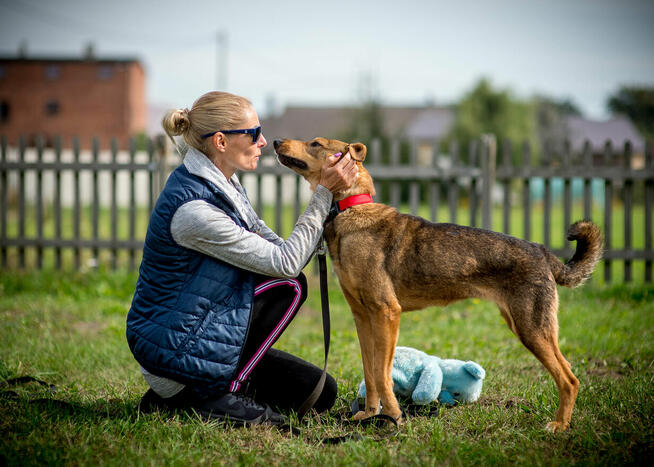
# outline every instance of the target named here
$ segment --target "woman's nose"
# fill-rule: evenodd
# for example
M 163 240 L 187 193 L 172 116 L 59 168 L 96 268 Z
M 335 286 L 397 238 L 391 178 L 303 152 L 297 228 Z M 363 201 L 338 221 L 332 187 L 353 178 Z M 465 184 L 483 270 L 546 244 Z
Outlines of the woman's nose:
M 267 141 L 262 133 L 258 141 L 258 144 L 261 149 L 267 145 Z

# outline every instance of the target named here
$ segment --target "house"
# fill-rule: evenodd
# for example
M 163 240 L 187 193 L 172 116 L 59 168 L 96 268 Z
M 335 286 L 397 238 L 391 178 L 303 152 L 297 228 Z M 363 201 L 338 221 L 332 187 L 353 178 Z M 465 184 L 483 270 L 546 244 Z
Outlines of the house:
M 16 144 L 20 135 L 25 136 L 27 143 L 33 143 L 37 135 L 43 135 L 47 144 L 52 144 L 55 136 L 61 136 L 64 147 L 70 147 L 74 137 L 79 137 L 81 146 L 86 149 L 91 146 L 92 138 L 97 136 L 102 147 L 109 147 L 111 138 L 117 138 L 120 145 L 124 147 L 128 138 L 146 130 L 145 70 L 138 59 L 130 57 L 96 57 L 91 46 L 83 57 L 63 56 L 31 56 L 21 55 L 0 57 L 0 135 L 6 135 L 9 144 Z
M 584 146 L 587 141 L 591 145 L 594 164 L 604 165 L 605 151 L 605 143 L 610 142 L 614 153 L 622 155 L 627 141 L 631 141 L 632 149 L 632 168 L 642 168 L 644 164 L 645 142 L 630 120 L 622 116 L 615 116 L 605 121 L 592 120 L 576 116 L 570 116 L 565 119 L 565 129 L 572 153 L 581 154 L 584 150 Z M 611 162 L 613 164 L 621 164 L 622 158 L 614 156 Z
M 275 139 L 294 139 L 309 140 L 318 136 L 341 139 L 352 133 L 352 127 L 357 125 L 357 119 L 361 114 L 360 108 L 352 107 L 326 107 L 290 106 L 280 115 L 263 119 L 262 124 L 266 138 L 271 142 Z M 431 164 L 433 142 L 443 138 L 451 129 L 456 115 L 451 108 L 428 106 L 382 106 L 380 110 L 380 119 L 383 133 L 393 138 L 410 139 L 418 142 L 418 161 L 421 166 Z M 266 151 L 272 153 L 270 146 Z

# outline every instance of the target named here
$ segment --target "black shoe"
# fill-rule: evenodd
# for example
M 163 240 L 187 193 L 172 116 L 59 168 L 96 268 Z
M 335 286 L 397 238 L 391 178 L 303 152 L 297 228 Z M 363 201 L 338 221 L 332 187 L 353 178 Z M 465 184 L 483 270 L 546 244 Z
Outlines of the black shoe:
M 234 423 L 248 425 L 265 424 L 278 426 L 286 424 L 287 420 L 284 416 L 272 410 L 269 406 L 260 404 L 248 397 L 241 394 L 231 393 L 227 393 L 216 398 L 210 398 L 194 403 L 190 408 L 197 412 L 204 418 L 215 420 L 221 420 L 230 421 Z

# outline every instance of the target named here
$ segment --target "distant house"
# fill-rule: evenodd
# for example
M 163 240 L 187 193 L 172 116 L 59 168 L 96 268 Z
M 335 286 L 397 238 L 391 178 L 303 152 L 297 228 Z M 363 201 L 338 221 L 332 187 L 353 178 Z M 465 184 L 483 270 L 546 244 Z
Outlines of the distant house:
M 146 127 L 145 72 L 138 59 L 126 57 L 96 58 L 90 49 L 84 57 L 26 56 L 0 57 L 0 135 L 6 135 L 10 144 L 16 144 L 20 135 L 24 135 L 31 144 L 37 135 L 44 135 L 47 144 L 51 144 L 54 136 L 62 136 L 64 146 L 71 146 L 73 137 L 79 137 L 82 147 L 89 147 L 93 137 L 98 136 L 103 147 L 109 146 L 111 138 L 116 137 L 123 146 L 129 137 L 145 131 Z
M 612 146 L 613 152 L 621 154 L 624 152 L 625 142 L 630 140 L 632 147 L 632 167 L 636 168 L 641 166 L 644 162 L 645 142 L 630 120 L 621 116 L 615 116 L 608 120 L 602 121 L 591 120 L 576 116 L 572 116 L 565 119 L 566 135 L 570 142 L 571 152 L 578 154 L 583 152 L 586 141 L 590 143 L 595 163 L 603 163 L 605 144 L 609 141 Z M 620 162 L 614 159 L 613 163 Z
M 320 136 L 331 138 L 343 138 L 356 123 L 360 110 L 354 107 L 316 107 L 288 106 L 281 115 L 263 119 L 262 124 L 266 138 L 271 142 L 275 139 L 281 139 L 285 138 L 307 140 Z M 456 115 L 452 109 L 444 107 L 403 107 L 386 106 L 381 108 L 381 119 L 384 133 L 392 137 L 410 139 L 417 141 L 419 145 L 419 160 L 424 164 L 431 163 L 426 159 L 431 159 L 431 146 L 433 142 L 442 138 L 451 130 Z M 266 151 L 272 152 L 271 146 Z M 363 143 L 370 144 L 369 140 Z
M 433 143 L 444 138 L 454 126 L 457 111 L 450 107 L 381 107 L 381 116 L 384 132 L 392 137 L 412 140 L 418 142 L 418 165 L 428 165 L 432 164 L 432 151 Z M 359 110 L 354 107 L 317 107 L 289 106 L 281 115 L 263 119 L 264 134 L 269 141 L 286 138 L 308 140 L 318 136 L 337 138 L 348 133 L 348 128 L 355 124 Z M 597 163 L 603 153 L 606 141 L 611 140 L 615 152 L 623 152 L 625 140 L 631 141 L 634 155 L 634 163 L 638 165 L 644 151 L 644 141 L 630 121 L 624 117 L 616 116 L 606 121 L 597 121 L 571 115 L 562 121 L 563 128 L 558 134 L 570 140 L 572 152 L 578 154 L 582 152 L 586 140 L 590 141 Z M 446 161 L 440 160 L 439 165 L 447 165 Z M 272 153 L 272 145 L 265 150 Z M 563 145 L 561 140 L 557 145 Z

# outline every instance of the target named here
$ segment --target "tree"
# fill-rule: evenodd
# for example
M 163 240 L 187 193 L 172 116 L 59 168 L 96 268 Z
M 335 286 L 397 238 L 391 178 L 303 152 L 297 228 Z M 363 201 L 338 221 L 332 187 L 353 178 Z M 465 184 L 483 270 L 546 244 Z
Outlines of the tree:
M 570 116 L 580 116 L 581 113 L 574 103 L 569 100 L 558 101 L 549 97 L 541 96 L 535 96 L 533 100 L 538 139 L 541 147 L 548 143 L 553 151 L 563 151 L 564 143 L 568 136 L 568 130 L 566 122 L 566 118 Z
M 650 87 L 622 86 L 614 95 L 610 96 L 607 102 L 607 106 L 611 112 L 624 115 L 628 117 L 646 139 L 654 139 L 654 88 Z
M 489 80 L 484 78 L 479 81 L 472 90 L 465 95 L 458 105 L 456 120 L 450 138 L 459 142 L 462 159 L 467 160 L 467 149 L 472 141 L 479 138 L 482 134 L 491 133 L 495 135 L 500 148 L 504 141 L 509 140 L 515 148 L 527 140 L 533 147 L 536 140 L 536 127 L 532 103 L 528 101 L 522 101 L 514 97 L 509 90 L 497 90 L 493 88 Z M 513 162 L 518 164 L 519 158 L 518 151 L 512 150 Z

